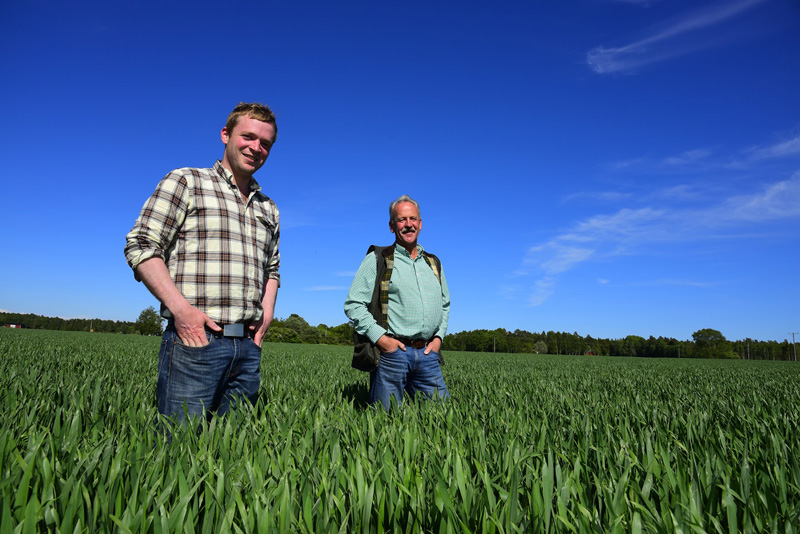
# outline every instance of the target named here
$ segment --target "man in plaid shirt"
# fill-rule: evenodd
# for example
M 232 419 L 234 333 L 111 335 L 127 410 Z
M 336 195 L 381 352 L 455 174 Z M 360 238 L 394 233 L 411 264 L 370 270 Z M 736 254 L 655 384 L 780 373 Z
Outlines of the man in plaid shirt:
M 260 385 L 261 344 L 272 320 L 279 283 L 279 212 L 273 201 L 263 193 L 253 174 L 264 164 L 277 137 L 276 117 L 266 105 L 241 103 L 231 112 L 220 138 L 225 146 L 222 160 L 207 169 L 183 168 L 172 171 L 161 181 L 145 204 L 133 228 L 126 237 L 125 256 L 135 275 L 161 303 L 161 315 L 169 320 L 161 345 L 157 391 L 159 412 L 180 422 L 187 416 L 210 416 L 214 412 L 225 414 L 236 401 L 245 398 L 255 403 Z

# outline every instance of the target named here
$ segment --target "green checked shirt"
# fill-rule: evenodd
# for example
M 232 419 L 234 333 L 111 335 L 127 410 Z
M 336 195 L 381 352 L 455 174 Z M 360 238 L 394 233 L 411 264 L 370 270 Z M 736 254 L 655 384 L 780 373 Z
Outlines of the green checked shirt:
M 396 336 L 417 339 L 428 339 L 437 336 L 443 339 L 446 333 L 449 315 L 450 299 L 448 288 L 443 270 L 441 274 L 441 285 L 422 254 L 423 248 L 417 244 L 417 257 L 413 260 L 408 251 L 402 247 L 395 245 L 394 262 L 388 293 L 389 305 L 388 310 L 388 333 Z M 363 260 L 356 274 L 344 305 L 344 310 L 347 317 L 353 321 L 355 330 L 368 338 L 374 343 L 387 331 L 377 323 L 368 310 L 368 305 L 372 298 L 377 270 L 377 261 L 374 253 L 370 253 Z
M 135 269 L 146 260 L 157 256 L 163 260 L 176 287 L 189 303 L 210 316 L 216 323 L 225 324 L 259 320 L 263 313 L 261 301 L 265 284 L 269 278 L 279 280 L 279 212 L 273 201 L 262 193 L 259 184 L 252 178 L 248 198 L 245 203 L 235 184 L 232 174 L 218 160 L 213 167 L 205 169 L 185 168 L 174 170 L 161 180 L 152 196 L 147 200 L 133 228 L 126 237 L 125 256 L 138 281 Z M 161 316 L 171 317 L 170 311 L 161 305 Z

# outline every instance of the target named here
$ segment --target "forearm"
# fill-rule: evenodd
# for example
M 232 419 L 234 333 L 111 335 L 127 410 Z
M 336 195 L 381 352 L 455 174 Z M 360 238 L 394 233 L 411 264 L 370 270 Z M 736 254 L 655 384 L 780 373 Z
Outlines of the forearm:
M 369 311 L 366 303 L 350 300 L 345 303 L 345 315 L 353 322 L 354 328 L 359 334 L 369 338 L 371 341 L 376 342 L 376 340 L 386 333 L 386 329 L 380 326 Z
M 367 336 L 374 344 L 381 336 L 386 334 L 386 329 L 379 325 L 368 309 L 373 294 L 376 275 L 376 260 L 374 254 L 369 254 L 362 262 L 355 276 L 344 305 L 345 315 L 353 322 L 355 330 L 361 335 Z
M 274 317 L 274 309 L 276 301 L 279 284 L 278 280 L 274 278 L 268 278 L 265 284 L 261 300 L 262 310 L 262 316 L 260 320 L 255 322 L 250 325 L 250 330 L 254 332 L 254 340 L 255 344 L 261 347 L 264 338 Z
M 279 284 L 277 279 L 269 278 L 265 285 L 261 302 L 263 311 L 263 323 L 265 326 L 265 330 L 268 328 L 274 317 L 274 311 Z
M 136 274 L 150 291 L 173 315 L 177 315 L 183 310 L 191 306 L 177 288 L 170 276 L 167 268 L 163 260 L 158 257 L 153 257 L 141 263 L 136 269 Z
M 204 313 L 191 305 L 178 290 L 171 278 L 163 260 L 154 257 L 147 260 L 138 265 L 136 272 L 150 292 L 171 312 L 177 333 L 184 344 L 195 347 L 203 346 L 208 343 L 205 333 L 206 326 L 218 332 L 221 328 Z

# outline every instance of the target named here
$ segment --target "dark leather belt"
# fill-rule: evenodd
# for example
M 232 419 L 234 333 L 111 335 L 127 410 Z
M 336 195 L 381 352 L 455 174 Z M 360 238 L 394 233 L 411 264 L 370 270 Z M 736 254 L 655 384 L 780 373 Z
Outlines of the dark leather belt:
M 220 331 L 216 331 L 206 328 L 212 335 L 219 337 L 242 338 L 254 338 L 254 331 L 249 329 L 250 322 L 245 323 L 226 324 L 218 323 L 216 324 L 223 329 Z M 174 319 L 169 319 L 168 322 L 167 328 L 176 331 L 174 323 Z
M 424 348 L 428 344 L 429 340 L 421 339 L 415 339 L 392 335 L 389 337 L 391 337 L 403 343 L 407 347 L 411 347 L 415 349 L 419 349 Z

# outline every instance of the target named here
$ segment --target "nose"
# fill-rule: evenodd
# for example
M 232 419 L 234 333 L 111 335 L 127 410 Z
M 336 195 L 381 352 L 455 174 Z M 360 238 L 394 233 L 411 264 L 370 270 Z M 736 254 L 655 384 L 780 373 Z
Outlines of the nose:
M 251 143 L 249 146 L 250 152 L 255 156 L 260 158 L 264 157 L 265 152 L 260 144 L 261 143 L 256 142 L 255 143 Z

